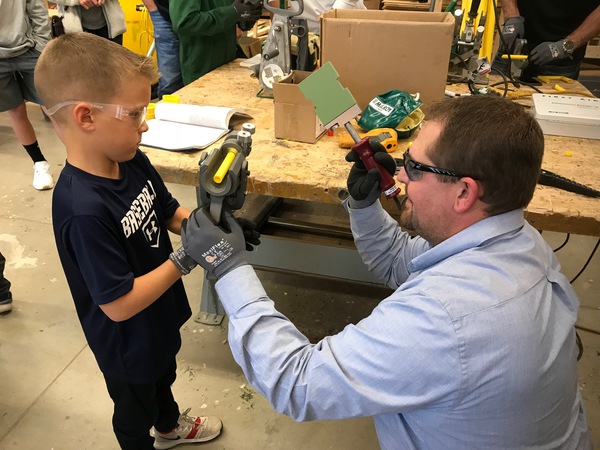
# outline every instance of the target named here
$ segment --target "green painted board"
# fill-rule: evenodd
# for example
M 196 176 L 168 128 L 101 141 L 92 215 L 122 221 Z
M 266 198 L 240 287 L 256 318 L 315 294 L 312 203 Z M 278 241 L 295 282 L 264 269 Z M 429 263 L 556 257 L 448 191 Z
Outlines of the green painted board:
M 344 88 L 338 80 L 339 75 L 331 62 L 328 62 L 321 67 L 297 85 L 305 97 L 311 101 L 315 106 L 317 115 L 323 124 L 328 124 L 357 104 L 355 100 L 348 88 Z

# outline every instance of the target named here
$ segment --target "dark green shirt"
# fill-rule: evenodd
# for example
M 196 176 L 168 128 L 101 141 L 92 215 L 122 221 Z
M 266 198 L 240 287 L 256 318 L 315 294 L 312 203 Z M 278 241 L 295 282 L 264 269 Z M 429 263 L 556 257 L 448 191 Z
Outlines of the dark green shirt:
M 236 54 L 236 24 L 238 17 L 231 0 L 170 0 L 169 10 L 174 31 L 178 34 L 180 42 L 180 62 L 184 85 L 188 84 L 216 68 L 233 60 Z

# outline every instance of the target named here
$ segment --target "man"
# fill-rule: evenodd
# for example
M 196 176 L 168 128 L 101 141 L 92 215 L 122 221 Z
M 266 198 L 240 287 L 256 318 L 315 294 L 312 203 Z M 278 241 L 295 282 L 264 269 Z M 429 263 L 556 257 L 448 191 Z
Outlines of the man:
M 579 0 L 571 3 L 559 0 L 502 0 L 502 8 L 505 21 L 502 31 L 502 39 L 499 54 L 510 53 L 517 38 L 526 38 L 529 51 L 529 63 L 520 78 L 524 81 L 533 81 L 533 77 L 541 75 L 551 75 L 564 76 L 577 79 L 584 56 L 587 43 L 600 33 L 600 5 L 598 0 Z M 508 63 L 498 55 L 493 66 L 508 75 L 509 70 Z
M 8 111 L 13 130 L 18 140 L 28 153 L 34 164 L 33 187 L 38 190 L 44 190 L 51 189 L 54 185 L 54 181 L 50 171 L 50 166 L 40 149 L 34 129 L 28 117 L 25 100 L 40 104 L 34 85 L 34 68 L 42 50 L 50 39 L 50 26 L 47 8 L 44 0 L 16 0 L 12 1 L 0 1 L 0 112 Z
M 214 69 L 235 59 L 236 55 L 238 32 L 237 24 L 243 24 L 245 29 L 250 28 L 260 17 L 262 10 L 262 2 L 253 3 L 243 0 L 204 0 L 200 1 L 170 1 L 169 10 L 173 28 L 179 37 L 180 45 L 179 57 L 184 86 L 189 84 Z
M 218 279 L 215 287 L 229 317 L 229 340 L 232 352 L 252 385 L 279 411 L 301 421 L 373 416 L 381 449 L 432 449 L 591 448 L 581 397 L 577 386 L 575 325 L 579 302 L 553 253 L 538 232 L 524 220 L 523 209 L 533 196 L 543 157 L 543 134 L 535 119 L 518 105 L 496 96 L 470 96 L 439 103 L 429 108 L 427 120 L 411 148 L 406 151 L 398 180 L 406 186 L 399 226 L 381 207 L 378 169 L 367 170 L 353 152 L 346 158 L 354 162 L 348 178 L 349 196 L 346 204 L 357 249 L 370 270 L 395 291 L 375 308 L 370 316 L 313 346 L 273 305 L 251 267 L 246 263 L 244 238 L 233 217 L 228 219 L 229 233 L 213 225 L 205 207 L 195 211 L 181 228 L 185 251 Z M 375 160 L 393 174 L 394 162 L 385 151 L 375 152 Z M 420 236 L 411 238 L 400 225 Z

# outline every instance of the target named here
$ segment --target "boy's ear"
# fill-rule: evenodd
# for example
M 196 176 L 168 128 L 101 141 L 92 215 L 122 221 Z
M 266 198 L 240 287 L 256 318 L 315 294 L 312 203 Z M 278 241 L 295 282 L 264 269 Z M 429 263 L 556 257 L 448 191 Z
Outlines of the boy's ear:
M 73 116 L 77 125 L 81 128 L 87 131 L 91 131 L 95 129 L 94 117 L 92 113 L 93 111 L 89 104 L 85 103 L 80 103 L 74 106 L 73 112 Z

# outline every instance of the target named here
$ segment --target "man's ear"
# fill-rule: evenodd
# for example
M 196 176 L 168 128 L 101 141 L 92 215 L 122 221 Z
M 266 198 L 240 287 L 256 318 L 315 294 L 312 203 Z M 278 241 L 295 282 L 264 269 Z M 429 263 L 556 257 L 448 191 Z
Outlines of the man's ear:
M 95 128 L 95 124 L 94 120 L 93 111 L 89 104 L 85 103 L 78 103 L 74 108 L 72 113 L 76 124 L 82 129 L 88 131 L 93 131 Z
M 483 194 L 483 185 L 472 178 L 468 177 L 462 177 L 456 184 L 456 194 L 454 208 L 457 213 L 464 213 L 470 211 Z

